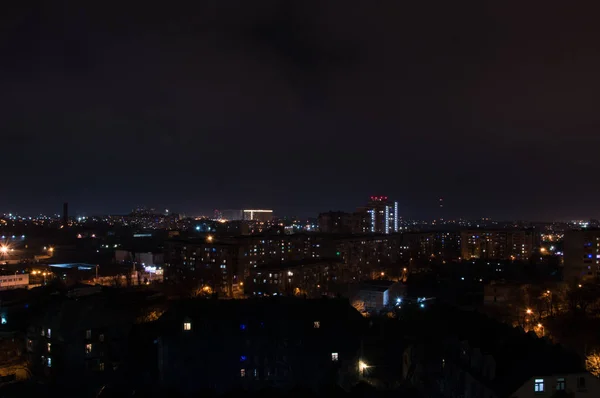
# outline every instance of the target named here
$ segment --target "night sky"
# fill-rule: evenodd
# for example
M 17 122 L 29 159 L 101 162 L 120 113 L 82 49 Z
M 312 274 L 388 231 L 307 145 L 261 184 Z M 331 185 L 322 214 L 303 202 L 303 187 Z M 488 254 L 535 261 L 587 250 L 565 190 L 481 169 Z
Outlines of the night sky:
M 170 2 L 102 2 L 46 2 L 42 7 L 26 1 L 3 2 L 0 14 L 0 117 L 2 178 L 0 210 L 27 213 L 60 212 L 64 200 L 78 214 L 123 213 L 140 204 L 198 215 L 216 208 L 274 208 L 277 214 L 311 216 L 330 209 L 352 210 L 377 193 L 400 201 L 401 214 L 406 217 L 435 217 L 438 198 L 444 196 L 447 216 L 541 219 L 600 218 L 600 161 L 600 58 L 597 10 L 575 8 L 574 2 L 422 2 L 349 0 L 345 1 L 197 1 L 187 8 Z

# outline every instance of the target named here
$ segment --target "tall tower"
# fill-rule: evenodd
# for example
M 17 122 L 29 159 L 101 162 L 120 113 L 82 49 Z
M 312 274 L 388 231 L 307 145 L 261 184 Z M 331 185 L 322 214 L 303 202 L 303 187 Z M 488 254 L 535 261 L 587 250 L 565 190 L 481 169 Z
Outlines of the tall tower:
M 63 226 L 66 228 L 68 225 L 68 202 L 64 202 L 63 205 Z
M 387 234 L 397 232 L 399 231 L 399 225 L 398 202 L 389 200 L 387 196 L 371 196 L 368 204 L 362 208 L 368 216 L 370 232 Z
M 444 218 L 443 217 L 444 213 L 443 210 L 444 206 L 443 202 L 443 198 L 440 198 L 439 201 L 439 219 L 440 223 L 443 222 Z

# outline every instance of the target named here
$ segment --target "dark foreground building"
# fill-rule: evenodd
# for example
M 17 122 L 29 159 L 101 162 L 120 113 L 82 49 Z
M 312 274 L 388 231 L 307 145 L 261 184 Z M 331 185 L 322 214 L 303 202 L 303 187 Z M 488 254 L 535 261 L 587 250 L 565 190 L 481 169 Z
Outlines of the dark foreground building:
M 159 380 L 162 387 L 187 393 L 208 389 L 221 392 L 237 388 L 253 390 L 269 387 L 286 389 L 298 386 L 313 388 L 334 383 L 349 385 L 357 375 L 360 347 L 360 338 L 365 319 L 344 299 L 324 299 L 312 300 L 288 298 L 268 299 L 226 300 L 189 300 L 175 304 L 160 320 L 161 335 L 158 340 L 158 356 Z
M 82 288 L 69 295 L 52 295 L 37 316 L 32 316 L 27 330 L 26 341 L 27 359 L 35 379 L 45 383 L 49 386 L 62 386 L 70 391 L 78 391 L 80 396 L 85 396 L 123 373 L 123 365 L 130 359 L 129 350 L 133 346 L 130 337 L 131 331 L 143 309 L 156 302 L 152 291 L 122 291 L 118 289 L 106 289 L 100 292 L 98 287 Z
M 415 343 L 407 348 L 403 356 L 403 376 L 426 397 L 518 398 L 543 397 L 600 397 L 600 381 L 585 370 L 583 361 L 575 354 L 536 336 L 533 332 L 526 334 L 520 329 L 498 323 L 482 314 L 452 311 L 446 308 L 429 312 L 429 319 L 421 318 L 421 324 L 426 326 L 415 339 Z

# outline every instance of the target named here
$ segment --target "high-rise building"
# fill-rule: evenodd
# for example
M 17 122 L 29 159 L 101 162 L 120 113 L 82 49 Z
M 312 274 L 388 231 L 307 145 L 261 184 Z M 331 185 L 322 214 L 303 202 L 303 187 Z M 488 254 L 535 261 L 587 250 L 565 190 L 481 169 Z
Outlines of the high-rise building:
M 353 221 L 353 216 L 352 214 L 340 211 L 330 211 L 326 213 L 320 213 L 318 217 L 318 222 L 320 231 L 326 233 L 352 233 L 353 227 L 352 225 Z
M 251 209 L 244 209 L 243 212 L 243 219 L 249 221 L 270 222 L 273 217 L 273 210 Z
M 398 202 L 390 201 L 387 196 L 371 196 L 370 200 L 366 206 L 359 208 L 357 213 L 363 214 L 362 222 L 360 223 L 363 230 L 358 232 L 380 233 L 387 234 L 397 232 L 400 230 L 399 223 Z
M 467 230 L 461 231 L 461 255 L 463 259 L 476 259 L 505 260 L 509 259 L 516 260 L 527 260 L 531 257 L 533 250 L 537 245 L 537 236 L 534 230 L 493 230 L 489 229 L 481 230 Z

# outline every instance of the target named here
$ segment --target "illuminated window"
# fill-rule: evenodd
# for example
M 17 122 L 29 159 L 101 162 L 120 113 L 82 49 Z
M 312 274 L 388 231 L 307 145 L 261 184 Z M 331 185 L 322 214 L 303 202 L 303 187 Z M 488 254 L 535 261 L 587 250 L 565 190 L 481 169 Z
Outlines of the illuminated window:
M 47 330 L 47 337 L 50 338 L 51 338 L 51 330 L 49 327 Z
M 99 365 L 99 371 L 104 371 L 105 367 L 105 366 L 104 362 L 100 362 Z
M 320 327 L 320 321 L 314 321 L 313 326 L 315 329 L 319 329 Z
M 537 392 L 544 392 L 544 380 L 542 379 L 535 379 L 534 382 L 534 391 Z
M 185 322 L 183 325 L 183 329 L 186 331 L 190 331 L 191 329 L 191 322 Z
M 86 330 L 86 339 L 91 339 L 92 337 L 92 331 L 90 330 Z
M 47 367 L 49 367 L 49 369 L 52 365 L 52 361 L 50 357 L 48 357 L 47 360 Z
M 244 378 L 246 375 L 246 370 L 242 368 L 241 370 L 240 368 L 240 377 Z
M 51 343 L 47 343 L 47 352 L 50 353 L 51 351 Z
M 339 356 L 337 352 L 331 354 L 332 361 L 337 362 L 339 360 Z
M 565 378 L 557 378 L 557 382 L 556 389 L 557 391 L 561 391 L 566 389 L 566 383 Z
M 85 347 L 85 352 L 86 354 L 90 354 L 92 351 L 92 344 L 86 344 Z

